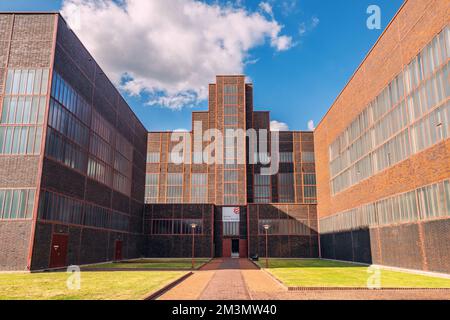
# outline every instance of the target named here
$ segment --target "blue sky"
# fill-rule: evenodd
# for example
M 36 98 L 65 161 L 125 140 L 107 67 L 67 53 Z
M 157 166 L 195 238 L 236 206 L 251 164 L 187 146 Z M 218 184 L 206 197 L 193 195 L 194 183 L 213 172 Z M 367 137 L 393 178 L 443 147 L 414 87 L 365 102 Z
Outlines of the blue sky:
M 384 29 L 402 4 L 402 0 L 345 0 L 341 1 L 317 0 L 270 0 L 266 2 L 272 6 L 274 20 L 283 27 L 281 33 L 292 38 L 293 45 L 289 50 L 277 51 L 267 43 L 255 46 L 248 50 L 245 60 L 253 62 L 246 64 L 243 71 L 254 83 L 254 104 L 256 110 L 270 110 L 272 120 L 288 123 L 290 130 L 306 130 L 308 121 L 313 120 L 315 124 L 319 122 Z M 148 130 L 170 130 L 191 127 L 191 111 L 207 109 L 205 101 L 199 101 L 194 107 L 186 106 L 176 110 L 162 106 L 147 104 L 148 95 L 145 91 L 138 95 L 131 95 L 124 92 L 125 97 Z M 60 10 L 62 3 L 58 0 L 0 0 L 0 11 L 28 10 L 35 11 Z M 370 30 L 366 27 L 367 7 L 374 4 L 381 8 L 381 30 Z M 260 5 L 261 1 L 241 0 L 241 6 L 248 12 L 259 12 L 270 20 L 267 12 L 262 12 Z M 224 5 L 223 1 L 209 0 L 209 4 L 214 3 Z M 205 85 L 210 81 L 205 78 Z

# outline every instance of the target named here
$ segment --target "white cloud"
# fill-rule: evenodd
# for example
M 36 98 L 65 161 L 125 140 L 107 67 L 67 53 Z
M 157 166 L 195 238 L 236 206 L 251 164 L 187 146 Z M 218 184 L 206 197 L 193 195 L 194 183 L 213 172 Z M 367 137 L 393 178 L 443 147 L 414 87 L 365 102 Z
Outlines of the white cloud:
M 259 3 L 259 8 L 269 15 L 273 20 L 274 18 L 274 16 L 272 7 L 270 3 L 266 2 L 263 2 Z
M 149 105 L 160 105 L 175 109 L 195 104 L 207 98 L 207 85 L 215 80 L 215 74 L 242 74 L 245 62 L 251 60 L 250 50 L 267 42 L 275 51 L 283 51 L 292 47 L 292 37 L 281 34 L 283 26 L 274 19 L 266 17 L 261 13 L 228 4 L 210 4 L 194 0 L 123 0 L 119 1 L 107 0 L 63 0 L 62 14 L 114 83 L 132 95 L 148 94 L 150 98 Z
M 173 132 L 189 132 L 190 130 L 183 128 L 180 128 L 173 130 Z
M 311 23 L 312 28 L 314 28 L 318 26 L 320 22 L 319 18 L 314 16 L 313 18 L 312 16 Z
M 300 36 L 302 36 L 309 32 L 313 30 L 319 25 L 320 21 L 320 20 L 318 17 L 314 16 L 307 22 L 301 22 L 299 25 L 298 32 Z
M 286 123 L 277 121 L 276 120 L 272 120 L 271 122 L 270 120 L 270 130 L 273 131 L 288 131 L 289 129 L 288 125 Z
M 313 131 L 315 128 L 314 122 L 313 120 L 309 120 L 307 124 L 308 130 Z

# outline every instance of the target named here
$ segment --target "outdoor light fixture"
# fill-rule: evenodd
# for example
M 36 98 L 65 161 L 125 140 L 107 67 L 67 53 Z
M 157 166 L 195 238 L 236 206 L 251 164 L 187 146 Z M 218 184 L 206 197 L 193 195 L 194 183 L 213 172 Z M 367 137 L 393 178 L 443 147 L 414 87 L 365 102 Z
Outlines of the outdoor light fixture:
M 191 268 L 194 269 L 195 263 L 195 235 L 195 230 L 197 226 L 197 224 L 195 223 L 190 224 L 192 231 L 192 259 Z
M 268 224 L 264 224 L 263 227 L 265 230 L 266 246 L 266 252 L 265 257 L 266 261 L 265 266 L 266 264 L 266 268 L 268 268 L 268 230 L 270 227 L 270 225 Z

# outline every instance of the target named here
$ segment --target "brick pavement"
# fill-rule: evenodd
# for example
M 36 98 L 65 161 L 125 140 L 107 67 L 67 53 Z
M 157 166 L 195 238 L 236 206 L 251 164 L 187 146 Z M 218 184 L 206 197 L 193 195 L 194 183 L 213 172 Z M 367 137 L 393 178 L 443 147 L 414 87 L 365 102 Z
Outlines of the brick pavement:
M 165 300 L 281 300 L 389 300 L 395 299 L 400 300 L 429 299 L 450 300 L 450 291 L 446 290 L 343 290 L 316 290 L 290 291 L 278 281 L 263 270 L 257 269 L 255 265 L 246 259 L 235 259 L 219 258 L 213 260 L 199 270 L 195 271 L 193 275 L 163 295 L 158 299 Z

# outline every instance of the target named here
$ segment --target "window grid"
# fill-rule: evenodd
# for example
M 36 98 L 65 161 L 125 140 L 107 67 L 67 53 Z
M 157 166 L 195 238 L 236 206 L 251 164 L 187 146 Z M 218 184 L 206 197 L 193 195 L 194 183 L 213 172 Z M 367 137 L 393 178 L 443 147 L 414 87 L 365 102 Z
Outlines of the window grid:
M 394 117 L 398 110 L 409 110 L 401 112 L 403 124 L 402 128 L 406 128 L 410 136 L 416 122 L 422 121 L 444 103 L 449 101 L 450 91 L 448 80 L 448 72 L 449 48 L 448 38 L 444 34 L 450 33 L 448 25 L 444 30 L 429 43 L 377 97 L 366 108 L 336 140 L 329 146 L 330 166 L 330 172 L 332 177 L 330 181 L 333 195 L 378 172 L 376 167 L 369 166 L 367 171 L 353 183 L 349 180 L 347 170 L 359 160 L 365 157 L 372 157 L 372 150 L 377 144 L 390 143 L 385 139 L 380 141 L 375 134 L 375 130 L 390 117 Z M 368 144 L 361 144 L 368 147 L 368 151 L 362 153 L 360 157 L 350 161 L 348 151 L 353 145 L 361 140 L 363 136 L 369 134 Z M 433 144 L 443 139 L 444 133 L 448 137 L 448 123 L 441 123 L 436 130 L 429 130 L 428 135 L 439 135 L 442 139 L 434 139 Z M 414 140 L 409 139 L 410 149 L 415 153 L 422 150 L 414 145 Z M 397 121 L 393 121 L 391 127 L 395 126 Z M 386 139 L 392 140 L 392 136 Z M 384 127 L 382 131 L 387 131 Z M 341 179 L 337 180 L 339 175 Z
M 197 225 L 194 231 L 194 235 L 203 235 L 203 219 L 152 219 L 147 222 L 151 224 L 151 229 L 150 234 L 157 235 L 192 235 L 193 231 L 192 230 L 191 224 L 195 223 Z
M 437 183 L 421 187 L 414 190 L 399 194 L 351 209 L 320 220 L 320 233 L 326 233 L 336 232 L 403 223 L 408 223 L 436 219 L 450 216 L 450 180 L 445 180 Z
M 8 220 L 27 219 L 31 219 L 33 214 L 34 205 L 35 189 L 0 189 L 0 220 Z
M 258 219 L 258 234 L 262 236 L 266 234 L 266 231 L 264 228 L 264 225 L 268 225 L 270 226 L 267 232 L 268 235 L 298 235 L 307 236 L 311 235 L 310 230 L 308 226 L 308 220 L 284 219 Z

